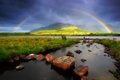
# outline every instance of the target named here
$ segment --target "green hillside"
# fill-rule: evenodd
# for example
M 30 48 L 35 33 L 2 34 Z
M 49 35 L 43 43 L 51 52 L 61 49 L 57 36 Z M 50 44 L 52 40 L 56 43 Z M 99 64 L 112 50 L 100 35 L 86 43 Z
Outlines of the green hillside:
M 62 26 L 61 28 L 57 29 L 50 30 L 52 29 L 48 30 L 50 29 L 46 30 L 48 29 L 44 30 L 40 30 L 33 32 L 31 32 L 31 34 L 38 35 L 87 35 L 91 33 L 91 32 L 86 31 L 78 28 L 78 27 L 71 25 L 72 26 L 68 25 L 70 26 L 66 26 L 64 27 Z

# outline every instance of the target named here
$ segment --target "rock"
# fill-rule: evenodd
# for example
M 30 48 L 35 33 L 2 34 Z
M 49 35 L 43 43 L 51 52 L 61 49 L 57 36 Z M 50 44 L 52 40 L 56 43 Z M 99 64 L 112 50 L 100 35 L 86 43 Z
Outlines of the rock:
M 80 50 L 76 50 L 75 52 L 79 54 L 83 51 Z
M 87 51 L 91 52 L 93 51 L 89 50 Z
M 14 60 L 12 59 L 9 60 L 10 63 L 14 63 Z
M 88 47 L 90 47 L 90 44 L 85 45 Z
M 81 78 L 88 73 L 88 66 L 83 66 L 82 65 L 78 66 L 78 67 L 74 69 L 74 73 Z
M 25 59 L 26 55 L 20 55 L 20 59 Z
M 36 55 L 32 53 L 33 54 L 30 54 L 27 56 L 26 57 L 27 60 L 32 60 L 36 58 Z
M 20 59 L 19 56 L 17 56 L 13 58 L 15 59 L 13 60 L 18 61 Z
M 81 59 L 82 62 L 86 62 L 88 60 L 85 59 Z
M 55 58 L 53 55 L 49 54 L 48 53 L 45 57 L 46 61 L 52 63 L 52 62 Z
M 83 76 L 82 80 L 89 80 L 88 77 Z
M 65 55 L 68 56 L 74 57 L 74 54 L 72 52 L 68 51 L 69 52 Z
M 45 57 L 41 54 L 40 54 L 36 56 L 36 60 L 39 61 L 43 60 L 44 58 Z
M 68 56 L 61 56 L 63 57 L 59 57 L 53 60 L 53 64 L 54 66 L 63 70 L 68 70 L 74 66 L 75 62 L 75 61 L 74 57 Z
M 20 70 L 24 69 L 24 66 L 20 64 L 21 65 L 16 66 L 16 70 Z

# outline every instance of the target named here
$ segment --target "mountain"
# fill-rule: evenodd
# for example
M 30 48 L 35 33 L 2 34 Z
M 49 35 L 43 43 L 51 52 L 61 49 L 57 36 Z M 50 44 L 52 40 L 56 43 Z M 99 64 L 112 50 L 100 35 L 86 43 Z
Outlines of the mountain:
M 32 32 L 38 31 L 41 30 L 56 30 L 66 27 L 73 26 L 75 25 L 61 23 L 54 23 L 56 24 L 47 25 L 49 26 L 39 28 L 31 31 Z
M 48 25 L 50 26 L 40 28 L 32 31 L 31 34 L 40 35 L 80 35 L 89 34 L 91 33 L 85 30 L 83 30 L 74 25 L 69 24 L 55 23 L 56 24 Z

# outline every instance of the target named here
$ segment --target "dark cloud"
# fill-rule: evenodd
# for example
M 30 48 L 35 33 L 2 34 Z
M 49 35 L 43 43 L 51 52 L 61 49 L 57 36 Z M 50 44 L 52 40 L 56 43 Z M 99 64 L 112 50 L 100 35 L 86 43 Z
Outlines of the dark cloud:
M 91 21 L 91 17 L 81 14 L 80 10 L 81 11 L 84 11 L 91 12 L 101 18 L 101 20 L 102 20 L 108 24 L 112 22 L 113 24 L 111 25 L 110 25 L 113 30 L 116 30 L 114 26 L 114 21 L 115 22 L 120 22 L 120 0 L 0 0 L 0 26 L 5 27 L 14 27 L 16 26 L 22 22 L 23 23 L 17 27 L 23 27 L 20 29 L 24 30 L 30 30 L 36 28 L 41 27 L 57 22 L 69 23 L 79 25 L 83 25 L 84 23 L 85 27 L 87 24 L 87 27 L 86 28 L 94 30 L 99 30 L 96 28 L 91 26 L 91 25 L 98 26 L 99 23 L 96 24 L 96 22 L 93 18 Z M 30 15 L 32 17 L 28 19 L 27 19 Z M 120 30 L 120 28 L 116 27 L 118 28 L 117 31 Z M 26 21 L 24 21 L 25 19 Z M 116 24 L 115 26 L 117 26 Z M 17 28 L 19 29 L 21 28 Z M 8 30 L 7 28 L 6 30 Z
M 21 16 L 24 16 L 24 14 L 29 13 L 34 4 L 35 0 L 0 0 L 0 19 L 1 23 L 5 23 L 6 21 L 6 23 L 10 22 L 14 22 L 12 23 L 17 22 L 15 21 L 21 19 Z

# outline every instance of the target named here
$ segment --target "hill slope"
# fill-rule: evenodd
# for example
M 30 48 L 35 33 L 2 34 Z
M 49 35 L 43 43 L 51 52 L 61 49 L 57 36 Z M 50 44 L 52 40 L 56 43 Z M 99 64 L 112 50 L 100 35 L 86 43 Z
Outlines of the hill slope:
M 90 32 L 80 29 L 77 27 L 73 25 L 67 24 L 55 23 L 57 24 L 53 24 L 49 26 L 42 28 L 40 28 L 31 32 L 32 34 L 39 35 L 79 35 L 90 34 Z

